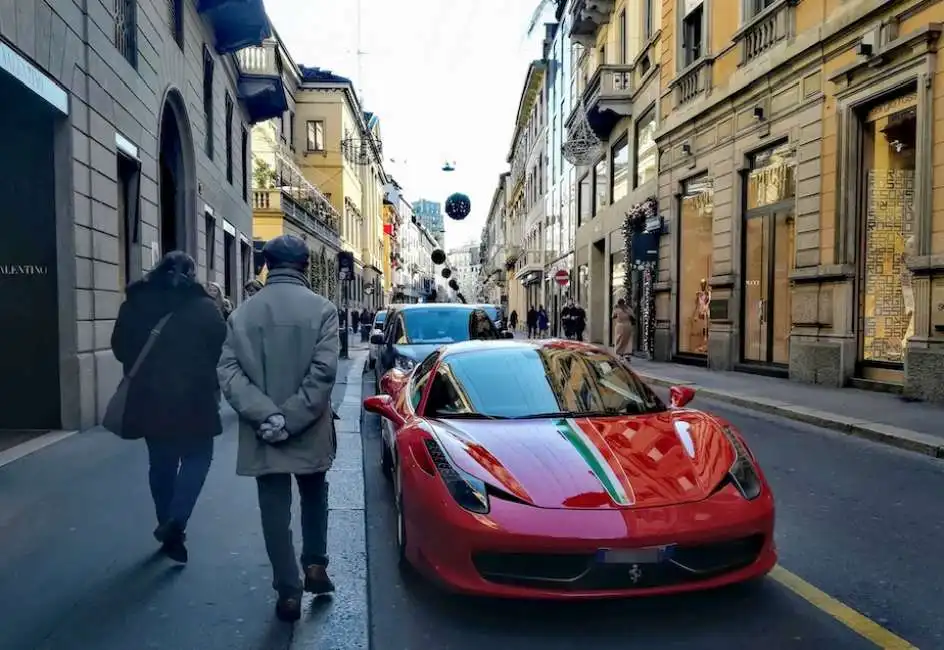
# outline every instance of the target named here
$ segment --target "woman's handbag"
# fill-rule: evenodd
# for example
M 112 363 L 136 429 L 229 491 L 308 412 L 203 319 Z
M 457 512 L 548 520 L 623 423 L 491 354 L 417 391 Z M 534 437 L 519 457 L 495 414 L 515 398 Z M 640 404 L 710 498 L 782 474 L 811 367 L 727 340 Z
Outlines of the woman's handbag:
M 123 439 L 132 440 L 141 437 L 131 432 L 125 432 L 124 427 L 124 421 L 130 384 L 137 373 L 156 342 L 162 330 L 173 314 L 164 315 L 151 330 L 150 336 L 141 350 L 130 372 L 123 377 L 117 388 L 115 393 L 109 401 L 103 419 L 103 427 Z

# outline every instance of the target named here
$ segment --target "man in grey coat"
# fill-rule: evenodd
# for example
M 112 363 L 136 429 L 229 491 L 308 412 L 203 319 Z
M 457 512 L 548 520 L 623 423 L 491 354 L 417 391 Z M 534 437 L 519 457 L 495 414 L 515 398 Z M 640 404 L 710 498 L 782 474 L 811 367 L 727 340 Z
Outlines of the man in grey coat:
M 240 416 L 237 474 L 256 478 L 266 548 L 273 570 L 273 586 L 278 594 L 276 614 L 281 620 L 294 621 L 300 619 L 302 590 L 318 595 L 335 591 L 327 572 L 327 536 L 328 486 L 325 477 L 335 457 L 337 444 L 331 400 L 339 363 L 338 310 L 330 301 L 312 291 L 307 280 L 309 249 L 303 240 L 287 234 L 269 241 L 262 252 L 269 271 L 265 287 L 233 313 L 227 324 L 227 336 L 217 370 L 223 394 Z M 301 558 L 304 580 L 295 559 L 291 527 L 292 478 L 294 474 L 300 494 L 303 547 Z

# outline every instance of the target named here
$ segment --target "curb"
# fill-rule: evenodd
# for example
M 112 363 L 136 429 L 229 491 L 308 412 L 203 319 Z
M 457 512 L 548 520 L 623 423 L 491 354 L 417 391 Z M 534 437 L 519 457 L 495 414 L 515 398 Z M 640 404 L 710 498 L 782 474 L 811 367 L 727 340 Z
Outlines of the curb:
M 865 421 L 762 397 L 749 397 L 741 394 L 703 387 L 691 382 L 679 381 L 642 372 L 635 372 L 643 380 L 656 386 L 667 387 L 683 385 L 696 389 L 698 395 L 711 399 L 813 425 L 938 459 L 944 459 L 944 441 L 934 436 L 890 425 Z

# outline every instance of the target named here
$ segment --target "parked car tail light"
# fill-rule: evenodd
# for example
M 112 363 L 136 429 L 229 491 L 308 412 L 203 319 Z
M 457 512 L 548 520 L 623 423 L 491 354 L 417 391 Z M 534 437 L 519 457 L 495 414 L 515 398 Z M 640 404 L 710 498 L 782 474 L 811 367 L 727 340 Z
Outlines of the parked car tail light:
M 425 448 L 429 458 L 452 496 L 460 507 L 477 514 L 488 514 L 490 507 L 486 484 L 479 479 L 458 468 L 451 462 L 442 448 L 436 441 L 431 438 L 424 440 Z
M 746 499 L 753 500 L 761 494 L 762 488 L 760 477 L 757 471 L 754 460 L 750 453 L 738 435 L 728 427 L 724 427 L 723 431 L 735 452 L 735 460 L 728 472 L 729 479 Z

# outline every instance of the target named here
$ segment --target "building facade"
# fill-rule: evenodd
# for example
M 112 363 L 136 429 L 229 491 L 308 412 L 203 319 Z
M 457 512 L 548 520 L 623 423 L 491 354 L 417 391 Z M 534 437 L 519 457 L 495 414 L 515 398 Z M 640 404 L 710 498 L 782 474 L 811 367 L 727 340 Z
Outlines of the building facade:
M 504 173 L 499 177 L 499 181 L 494 192 L 482 234 L 479 249 L 480 268 L 479 273 L 479 285 L 474 294 L 477 300 L 490 304 L 499 304 L 508 312 L 507 281 L 504 221 L 507 207 L 505 189 L 509 173 Z
M 459 286 L 458 292 L 465 296 L 468 301 L 475 300 L 477 294 L 481 267 L 480 244 L 476 242 L 451 249 L 447 252 L 448 265 L 452 272 L 452 277 L 456 279 Z
M 944 160 L 935 123 L 943 117 L 944 60 L 938 53 L 944 2 L 899 0 L 889 2 L 808 0 L 747 4 L 738 12 L 723 11 L 720 2 L 663 2 L 660 119 L 656 140 L 660 151 L 659 210 L 667 217 L 669 234 L 662 242 L 656 298 L 658 356 L 698 360 L 713 368 L 784 374 L 801 381 L 836 386 L 852 383 L 936 401 L 944 400 L 944 308 L 944 180 L 937 172 Z
M 439 248 L 439 244 L 420 222 L 411 209 L 409 219 L 404 219 L 401 231 L 401 242 L 399 258 L 401 259 L 401 273 L 398 277 L 392 302 L 399 303 L 415 303 L 433 301 L 442 299 L 435 290 L 437 286 L 436 267 L 432 260 L 432 252 Z
M 322 192 L 340 216 L 340 236 L 343 249 L 354 254 L 355 276 L 349 287 L 342 287 L 342 300 L 352 309 L 375 308 L 383 293 L 383 198 L 388 180 L 383 167 L 383 155 L 379 118 L 363 110 L 350 80 L 326 70 L 299 65 L 300 82 L 295 95 L 295 111 L 288 111 L 279 121 L 283 140 L 297 152 L 298 165 L 308 181 Z
M 216 2 L 197 3 L 189 1 L 123 0 L 114 11 L 86 11 L 81 4 L 38 2 L 0 21 L 0 121 L 6 207 L 0 244 L 0 338 L 6 363 L 17 370 L 0 379 L 0 429 L 80 429 L 97 424 L 123 372 L 110 351 L 110 337 L 127 284 L 139 278 L 168 250 L 186 250 L 198 261 L 200 281 L 218 281 L 235 303 L 241 301 L 241 284 L 252 276 L 251 219 L 249 169 L 249 126 L 272 115 L 286 103 L 277 71 L 260 69 L 238 51 L 248 44 L 259 45 L 270 30 L 262 2 L 248 1 L 225 16 Z
M 413 204 L 413 209 L 420 222 L 433 236 L 442 248 L 445 244 L 445 235 L 444 220 L 441 203 L 418 198 Z

